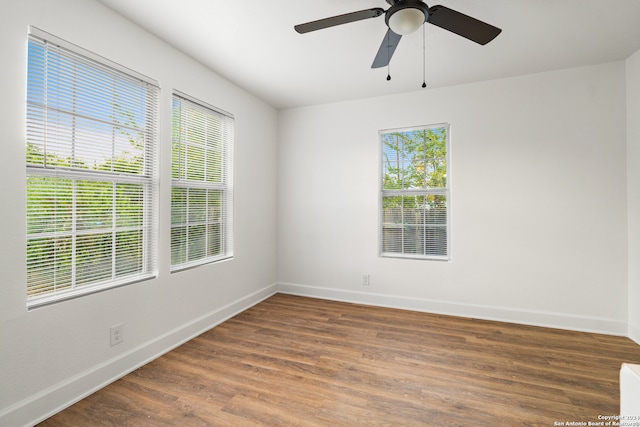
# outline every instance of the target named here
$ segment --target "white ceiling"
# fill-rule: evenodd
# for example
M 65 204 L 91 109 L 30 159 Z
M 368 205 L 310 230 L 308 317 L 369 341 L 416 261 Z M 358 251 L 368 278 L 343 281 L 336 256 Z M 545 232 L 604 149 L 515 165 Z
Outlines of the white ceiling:
M 216 72 L 279 109 L 385 95 L 422 89 L 422 30 L 403 38 L 390 63 L 391 81 L 386 80 L 387 68 L 371 69 L 371 64 L 387 29 L 383 16 L 301 35 L 294 31 L 293 25 L 336 15 L 376 7 L 389 8 L 383 0 L 101 0 L 104 4 L 207 66 Z M 626 59 L 640 48 L 640 0 L 440 0 L 437 4 L 441 4 L 501 28 L 503 33 L 484 47 L 432 25 L 426 25 L 426 78 L 428 87 L 433 88 Z

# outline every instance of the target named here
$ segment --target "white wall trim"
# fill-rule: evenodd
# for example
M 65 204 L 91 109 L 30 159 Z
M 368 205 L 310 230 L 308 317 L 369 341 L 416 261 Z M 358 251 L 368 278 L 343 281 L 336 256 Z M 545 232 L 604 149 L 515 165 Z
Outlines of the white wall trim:
M 400 296 L 389 295 L 289 283 L 278 283 L 277 290 L 281 293 L 369 305 L 472 318 L 537 326 L 620 336 L 627 336 L 628 327 L 626 322 L 617 320 L 597 317 L 568 315 L 563 313 L 546 312 L 530 310 L 518 310 L 500 307 L 469 304 Z
M 34 425 L 38 423 L 142 366 L 247 309 L 271 296 L 277 292 L 277 284 L 272 284 L 178 327 L 150 341 L 133 348 L 128 351 L 69 378 L 7 408 L 0 412 L 0 425 L 15 426 L 25 426 Z

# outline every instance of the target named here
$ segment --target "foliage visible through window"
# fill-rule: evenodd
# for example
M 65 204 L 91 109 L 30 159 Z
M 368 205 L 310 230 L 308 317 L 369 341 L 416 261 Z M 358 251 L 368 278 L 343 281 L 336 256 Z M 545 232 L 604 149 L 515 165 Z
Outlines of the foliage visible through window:
M 231 257 L 233 253 L 232 236 L 232 168 L 233 118 L 201 103 L 187 99 L 185 95 L 173 94 L 172 162 L 171 225 L 171 269 L 176 270 Z
M 157 87 L 87 56 L 82 50 L 38 30 L 29 36 L 28 51 L 27 123 L 26 165 L 27 169 L 27 294 L 29 307 L 151 277 L 155 274 L 155 224 L 151 209 L 155 202 L 154 162 L 156 125 Z
M 384 131 L 380 133 L 382 152 L 381 215 L 381 256 L 448 259 L 449 254 L 448 231 L 448 207 L 449 191 L 447 179 L 448 155 L 448 125 L 438 125 L 406 130 Z

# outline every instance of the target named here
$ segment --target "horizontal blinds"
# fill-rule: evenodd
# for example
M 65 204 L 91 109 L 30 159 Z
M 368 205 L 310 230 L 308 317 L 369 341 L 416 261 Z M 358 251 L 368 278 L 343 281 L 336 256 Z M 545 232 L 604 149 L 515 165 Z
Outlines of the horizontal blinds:
M 106 64 L 98 62 L 81 49 L 45 39 L 38 33 L 30 36 L 28 46 L 27 127 L 27 292 L 29 305 L 33 306 L 143 279 L 155 275 L 156 220 L 156 163 L 158 86 Z
M 440 125 L 432 127 L 385 132 L 381 132 L 382 160 L 381 205 L 381 252 L 383 256 L 391 256 L 447 259 L 449 254 L 449 199 L 448 176 L 448 126 Z
M 228 258 L 233 255 L 232 223 L 233 193 L 232 157 L 233 153 L 233 117 L 218 110 L 175 93 L 173 100 L 172 153 L 171 237 L 171 269 L 177 270 L 205 263 Z

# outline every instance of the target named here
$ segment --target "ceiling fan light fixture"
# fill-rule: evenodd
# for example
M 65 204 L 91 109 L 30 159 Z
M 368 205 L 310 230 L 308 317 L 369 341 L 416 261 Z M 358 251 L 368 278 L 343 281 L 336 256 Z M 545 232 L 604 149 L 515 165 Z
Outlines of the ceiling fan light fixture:
M 415 2 L 405 1 L 396 4 L 397 8 L 396 10 L 390 9 L 386 19 L 388 27 L 395 33 L 399 35 L 407 35 L 412 33 L 419 29 L 423 25 L 427 18 L 428 14 L 428 10 L 426 6 L 423 2 L 419 1 Z

